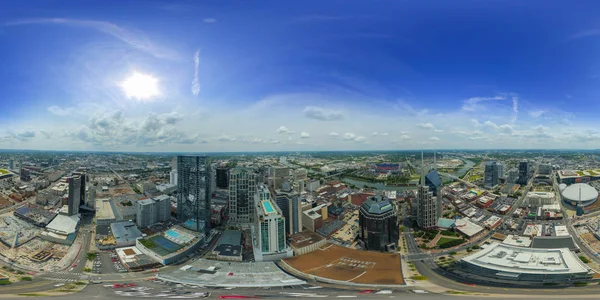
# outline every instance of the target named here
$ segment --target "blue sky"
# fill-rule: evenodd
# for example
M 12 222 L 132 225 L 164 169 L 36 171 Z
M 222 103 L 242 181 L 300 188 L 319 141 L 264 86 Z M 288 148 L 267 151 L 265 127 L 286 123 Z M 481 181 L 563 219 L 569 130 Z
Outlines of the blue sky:
M 498 148 L 600 148 L 598 124 L 600 77 L 600 2 L 579 0 L 576 6 L 563 1 L 182 1 L 175 4 L 164 1 L 4 1 L 0 17 L 0 89 L 0 148 L 75 150 L 205 151 L 413 149 L 450 148 L 473 149 Z M 131 95 L 123 86 L 135 73 L 155 79 L 136 85 L 137 92 L 157 89 L 159 93 L 144 98 Z

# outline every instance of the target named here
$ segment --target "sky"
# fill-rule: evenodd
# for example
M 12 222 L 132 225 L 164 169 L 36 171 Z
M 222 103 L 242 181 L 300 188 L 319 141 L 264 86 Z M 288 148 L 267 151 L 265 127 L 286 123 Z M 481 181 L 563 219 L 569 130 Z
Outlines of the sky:
M 598 1 L 577 0 L 577 5 L 564 1 L 380 1 L 327 0 L 279 1 L 45 1 L 5 0 L 0 11 L 0 149 L 14 149 L 173 152 L 470 149 L 600 149 L 600 22 Z

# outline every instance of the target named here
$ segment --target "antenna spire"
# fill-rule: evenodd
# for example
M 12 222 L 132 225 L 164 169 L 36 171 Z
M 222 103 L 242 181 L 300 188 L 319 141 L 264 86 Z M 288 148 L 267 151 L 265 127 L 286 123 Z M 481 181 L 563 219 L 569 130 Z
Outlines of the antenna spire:
M 425 181 L 424 166 L 424 160 L 423 149 L 421 152 L 421 185 L 425 185 Z

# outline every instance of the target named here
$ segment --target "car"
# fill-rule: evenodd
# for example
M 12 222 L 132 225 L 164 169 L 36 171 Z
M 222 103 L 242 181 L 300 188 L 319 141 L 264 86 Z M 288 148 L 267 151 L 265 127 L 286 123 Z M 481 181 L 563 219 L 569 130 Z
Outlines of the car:
M 363 290 L 358 293 L 360 294 L 372 294 L 376 292 L 375 290 Z

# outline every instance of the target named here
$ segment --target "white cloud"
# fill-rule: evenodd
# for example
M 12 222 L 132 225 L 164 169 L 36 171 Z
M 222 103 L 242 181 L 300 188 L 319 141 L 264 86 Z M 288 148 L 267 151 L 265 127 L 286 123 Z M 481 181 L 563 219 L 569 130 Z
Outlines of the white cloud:
M 363 136 L 357 136 L 354 140 L 354 141 L 359 142 L 365 142 L 366 140 L 367 139 Z
M 330 132 L 329 135 L 331 137 L 337 137 L 340 135 L 336 132 Z
M 277 133 L 282 134 L 289 134 L 294 133 L 286 127 L 285 126 L 281 126 L 277 129 Z
M 330 110 L 319 107 L 311 106 L 307 106 L 303 111 L 303 115 L 308 118 L 323 121 L 329 121 L 344 120 L 344 114 L 340 111 Z
M 198 96 L 198 95 L 200 91 L 199 72 L 200 51 L 199 50 L 194 53 L 193 63 L 194 61 L 194 77 L 192 81 L 191 91 L 194 96 Z
M 390 135 L 386 132 L 382 132 L 384 133 L 380 133 L 380 136 L 386 136 Z
M 532 111 L 529 111 L 529 115 L 534 118 L 538 118 L 545 114 L 547 112 L 544 110 L 536 110 Z
M 503 134 L 513 134 L 514 130 L 512 126 L 507 124 L 499 125 L 498 125 L 493 122 L 488 120 L 489 121 L 484 122 L 484 125 L 497 131 Z
M 217 19 L 213 18 L 207 18 L 203 19 L 203 22 L 206 23 L 216 23 L 217 21 Z
M 229 135 L 223 135 L 219 137 L 218 136 L 217 140 L 223 142 L 232 142 L 236 141 L 236 138 L 228 136 Z M 254 141 L 258 141 L 256 138 Z
M 514 95 L 512 97 L 512 108 L 514 115 L 512 121 L 513 123 L 516 122 L 518 115 L 519 110 L 518 107 L 518 100 L 519 100 L 518 96 Z
M 306 132 L 302 132 L 300 136 L 301 140 L 302 139 L 310 138 L 310 134 Z
M 407 115 L 414 116 L 422 116 L 428 113 L 427 109 L 418 110 L 416 109 L 405 101 L 402 100 L 398 100 L 393 106 L 394 109 L 402 113 L 409 114 Z
M 347 140 L 352 140 L 356 138 L 356 135 L 353 133 L 345 133 L 343 136 L 344 139 Z
M 63 109 L 57 106 L 51 106 L 47 108 L 48 111 L 58 116 L 68 116 L 74 113 L 75 108 L 73 107 L 68 107 Z
M 475 97 L 467 99 L 463 102 L 462 110 L 467 111 L 475 111 L 479 108 L 479 104 L 480 102 L 489 101 L 500 100 L 504 100 L 507 98 L 506 97 L 502 95 L 497 95 L 499 96 L 491 97 Z
M 411 137 L 411 136 L 407 134 L 404 134 L 400 136 L 401 140 L 404 140 L 405 141 L 410 139 Z
M 435 137 L 430 137 L 429 140 L 432 141 L 439 141 L 439 138 L 434 136 Z
M 443 132 L 443 130 L 439 129 L 436 128 L 433 124 L 429 123 L 421 123 L 416 125 L 418 126 L 418 127 L 423 129 L 432 130 L 436 132 Z

